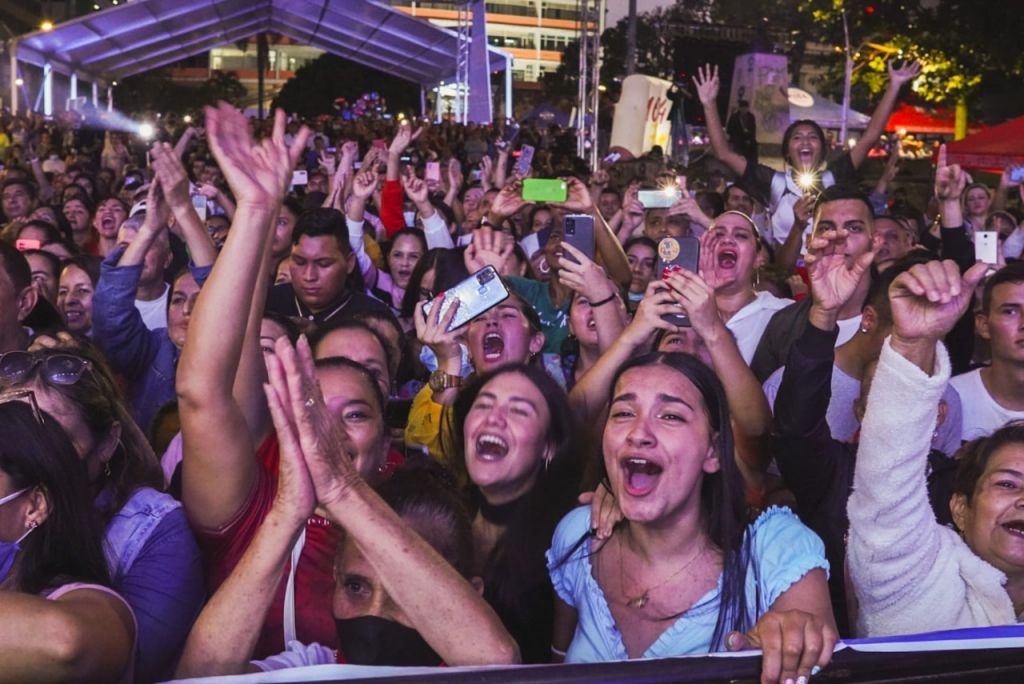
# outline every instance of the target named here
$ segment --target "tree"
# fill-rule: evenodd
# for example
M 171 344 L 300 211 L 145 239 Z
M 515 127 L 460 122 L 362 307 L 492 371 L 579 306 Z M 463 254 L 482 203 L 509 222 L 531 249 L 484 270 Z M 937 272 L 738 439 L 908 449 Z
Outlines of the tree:
M 913 85 L 914 91 L 922 100 L 938 104 L 951 103 L 956 105 L 958 137 L 965 134 L 968 106 L 985 84 L 1005 76 L 1024 77 L 1024 55 L 1013 44 L 1013 40 L 1000 40 L 999 36 L 1016 36 L 1024 32 L 1024 20 L 1018 7 L 988 2 L 983 6 L 962 0 L 942 0 L 927 3 L 920 0 L 874 0 L 855 9 L 848 2 L 847 18 L 853 44 L 882 44 L 898 59 L 921 59 L 924 73 Z M 842 46 L 842 12 L 845 4 L 840 0 L 802 0 L 800 9 L 811 16 L 817 28 L 816 38 L 827 44 Z M 854 100 L 874 99 L 885 87 L 885 58 L 879 50 L 872 55 L 861 55 L 863 67 L 856 72 L 854 83 Z M 838 54 L 819 86 L 824 93 L 840 92 L 842 79 L 842 56 Z
M 221 100 L 237 104 L 246 94 L 245 87 L 233 72 L 214 71 L 208 79 L 197 85 L 172 81 L 166 68 L 126 77 L 117 86 L 115 100 L 120 108 L 127 113 L 134 114 L 149 111 L 184 114 Z
M 387 100 L 389 110 L 393 112 L 419 109 L 419 88 L 409 82 L 340 57 L 326 53 L 301 67 L 289 81 L 285 83 L 273 102 L 273 106 L 308 117 L 334 113 L 334 101 L 339 97 L 344 97 L 351 102 L 368 92 L 377 92 Z

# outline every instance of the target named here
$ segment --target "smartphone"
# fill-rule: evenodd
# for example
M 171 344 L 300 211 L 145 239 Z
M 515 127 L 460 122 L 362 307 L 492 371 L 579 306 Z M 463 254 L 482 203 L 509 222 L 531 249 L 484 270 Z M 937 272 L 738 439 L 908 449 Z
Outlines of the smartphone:
M 476 182 L 480 182 L 482 175 L 481 169 L 472 169 L 469 173 L 469 181 L 474 183 Z
M 292 186 L 307 185 L 308 181 L 308 172 L 305 170 L 297 170 L 293 172 L 291 183 Z
M 507 120 L 504 131 L 500 139 L 497 143 L 498 149 L 505 149 L 511 145 L 518 136 L 520 129 L 520 125 L 516 122 L 512 120 Z
M 441 318 L 445 315 L 453 300 L 457 298 L 459 302 L 459 307 L 448 328 L 449 331 L 462 327 L 478 316 L 499 304 L 509 297 L 509 292 L 493 266 L 487 266 L 451 288 L 445 291 L 442 302 Z M 437 298 L 423 303 L 423 312 L 428 316 Z
M 15 242 L 15 246 L 18 251 L 37 250 L 41 249 L 42 245 L 42 241 L 35 239 L 17 239 Z
M 998 260 L 998 233 L 995 231 L 976 231 L 974 235 L 975 255 L 975 259 L 988 264 L 996 264 Z
M 429 161 L 426 163 L 425 174 L 425 180 L 440 182 L 441 178 L 440 167 L 440 163 L 435 161 Z
M 565 216 L 563 220 L 563 232 L 562 241 L 571 244 L 582 252 L 593 261 L 595 257 L 594 225 L 592 216 L 584 214 L 571 214 Z M 576 257 L 565 251 L 563 256 L 572 261 L 577 261 Z
M 698 237 L 688 236 L 681 237 L 665 237 L 658 243 L 658 260 L 655 274 L 657 278 L 667 268 L 678 267 L 696 273 L 699 265 L 700 243 Z M 690 322 L 687 315 L 683 313 L 677 314 L 665 314 L 661 317 L 667 322 L 680 327 L 690 327 Z
M 333 147 L 327 147 L 325 152 L 331 155 L 335 155 L 337 151 L 337 147 L 331 146 Z
M 610 165 L 615 163 L 621 158 L 621 154 L 617 152 L 612 152 L 603 158 L 602 162 L 605 164 Z
M 522 184 L 522 199 L 529 202 L 565 202 L 567 198 L 567 183 L 561 179 L 547 179 L 525 178 Z
M 1017 165 L 1010 168 L 1009 179 L 1012 183 L 1019 184 L 1024 183 L 1024 165 Z
M 404 154 L 400 156 L 400 162 L 405 163 L 409 163 L 411 160 L 411 155 L 407 154 Z
M 521 149 L 520 154 L 515 166 L 515 173 L 524 179 L 529 174 L 532 164 L 532 160 L 536 149 L 532 146 L 524 144 Z
M 645 209 L 660 208 L 666 208 L 670 207 L 677 202 L 681 197 L 680 189 L 673 187 L 669 187 L 658 190 L 642 190 L 638 191 L 638 199 Z
M 207 217 L 207 198 L 201 194 L 196 194 L 191 196 L 191 202 L 194 209 L 198 215 L 201 221 L 205 221 Z

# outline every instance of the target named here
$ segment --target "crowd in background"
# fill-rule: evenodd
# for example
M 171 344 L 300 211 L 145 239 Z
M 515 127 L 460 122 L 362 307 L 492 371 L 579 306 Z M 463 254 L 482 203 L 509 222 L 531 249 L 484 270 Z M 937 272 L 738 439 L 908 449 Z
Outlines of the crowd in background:
M 761 648 L 764 681 L 805 682 L 829 662 L 836 639 L 1015 623 L 1024 610 L 1024 423 L 1024 228 L 1017 168 L 988 188 L 937 151 L 932 197 L 918 204 L 900 183 L 895 149 L 877 180 L 860 174 L 916 64 L 889 66 L 889 85 L 856 145 L 834 149 L 816 122 L 796 121 L 785 132 L 781 170 L 760 164 L 727 136 L 716 109 L 718 68 L 704 67 L 695 78 L 715 162 L 678 169 L 657 148 L 639 157 L 614 149 L 593 172 L 576 155 L 575 130 L 503 121 L 482 125 L 381 117 L 255 120 L 222 103 L 186 120 L 160 116 L 151 141 L 75 118 L 0 115 L 0 607 L 0 680 L 150 681 L 330 663 L 449 666 L 622 660 Z M 531 200 L 536 179 L 551 179 L 560 195 Z

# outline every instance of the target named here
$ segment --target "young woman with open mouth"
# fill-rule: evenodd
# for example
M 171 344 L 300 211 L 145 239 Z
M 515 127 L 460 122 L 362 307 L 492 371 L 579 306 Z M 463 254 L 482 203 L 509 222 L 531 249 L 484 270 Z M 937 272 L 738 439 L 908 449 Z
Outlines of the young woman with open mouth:
M 837 637 L 826 584 L 827 563 L 821 541 L 786 509 L 772 508 L 748 526 L 740 474 L 735 461 L 728 405 L 723 388 L 712 371 L 691 355 L 655 352 L 624 363 L 615 378 L 602 446 L 608 485 L 624 518 L 606 540 L 595 540 L 590 507 L 577 508 L 560 522 L 548 554 L 550 578 L 558 595 L 552 650 L 570 663 L 666 657 L 756 646 L 765 648 L 762 681 L 806 681 L 814 668 L 826 665 Z
M 545 566 L 544 552 L 559 519 L 574 505 L 579 479 L 578 454 L 573 423 L 564 392 L 542 368 L 514 363 L 477 376 L 459 394 L 454 407 L 453 442 L 447 446 L 464 464 L 469 480 L 466 492 L 472 511 L 476 574 L 484 580 L 484 598 L 490 603 L 520 647 L 523 663 L 550 662 L 552 611 L 555 599 Z

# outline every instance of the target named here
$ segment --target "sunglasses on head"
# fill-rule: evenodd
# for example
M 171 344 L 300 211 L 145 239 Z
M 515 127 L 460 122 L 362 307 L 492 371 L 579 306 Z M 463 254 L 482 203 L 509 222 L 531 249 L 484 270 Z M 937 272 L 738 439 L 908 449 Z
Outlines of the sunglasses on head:
M 37 367 L 41 366 L 41 376 L 54 385 L 71 385 L 77 383 L 90 365 L 89 360 L 70 354 L 54 354 L 20 351 L 13 351 L 0 355 L 0 381 L 16 383 L 28 377 Z

